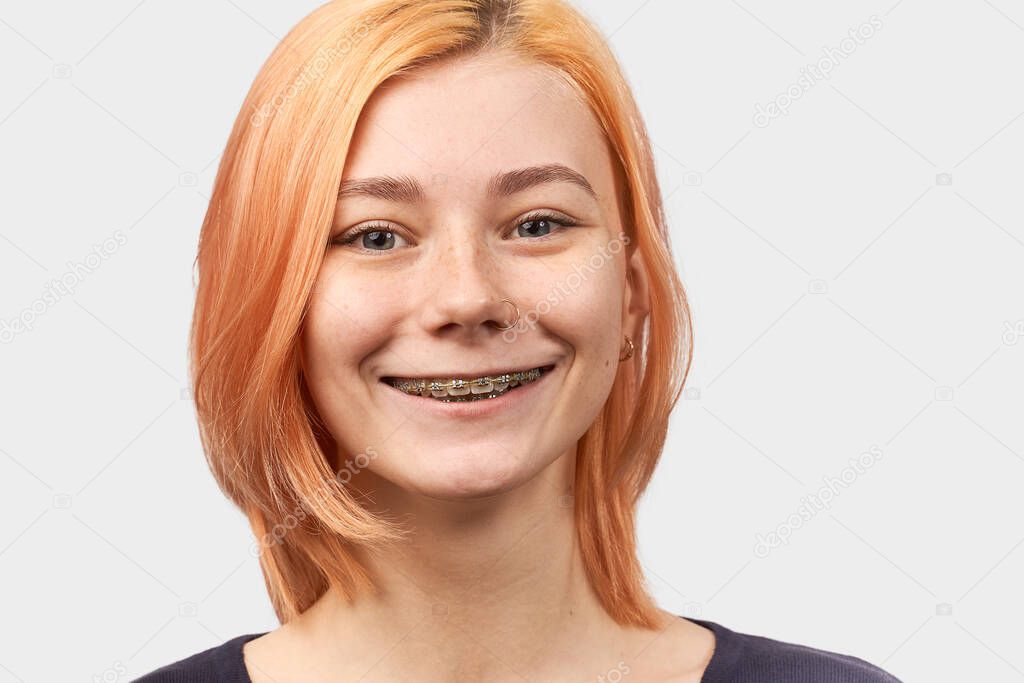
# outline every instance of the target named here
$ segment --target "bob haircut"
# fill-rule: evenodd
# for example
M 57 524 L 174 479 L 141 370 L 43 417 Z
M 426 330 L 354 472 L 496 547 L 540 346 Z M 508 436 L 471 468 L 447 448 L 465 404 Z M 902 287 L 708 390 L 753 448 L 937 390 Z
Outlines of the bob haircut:
M 663 448 L 670 414 L 685 384 L 693 351 L 691 315 L 686 296 L 674 266 L 650 142 L 629 87 L 601 33 L 564 0 L 334 0 L 312 11 L 287 34 L 259 71 L 234 124 L 218 168 L 197 251 L 198 282 L 189 343 L 190 377 L 203 450 L 220 488 L 247 516 L 256 540 L 253 544 L 277 618 L 283 623 L 304 612 L 332 585 L 351 603 L 362 590 L 379 590 L 356 553 L 406 539 L 409 529 L 364 508 L 346 486 L 352 470 L 325 427 L 306 384 L 299 341 L 304 318 L 328 242 L 345 161 L 360 112 L 376 88 L 388 78 L 440 60 L 495 51 L 549 67 L 595 114 L 612 152 L 627 258 L 638 249 L 649 276 L 650 313 L 636 346 L 635 362 L 621 364 L 606 404 L 577 444 L 574 492 L 559 503 L 571 506 L 587 577 L 605 610 L 618 624 L 652 628 L 658 616 L 636 555 L 635 510 Z M 370 455 L 356 454 L 355 466 L 364 468 Z

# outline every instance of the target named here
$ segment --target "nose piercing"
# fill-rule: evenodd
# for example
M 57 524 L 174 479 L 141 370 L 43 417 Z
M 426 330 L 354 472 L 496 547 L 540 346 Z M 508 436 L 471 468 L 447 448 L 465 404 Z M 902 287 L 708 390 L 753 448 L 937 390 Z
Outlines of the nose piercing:
M 504 330 L 508 330 L 513 328 L 519 321 L 520 316 L 520 312 L 518 308 L 511 300 L 507 299 L 501 299 L 501 301 L 510 304 L 513 308 L 515 312 L 515 320 L 510 324 L 506 327 L 500 327 L 497 329 Z

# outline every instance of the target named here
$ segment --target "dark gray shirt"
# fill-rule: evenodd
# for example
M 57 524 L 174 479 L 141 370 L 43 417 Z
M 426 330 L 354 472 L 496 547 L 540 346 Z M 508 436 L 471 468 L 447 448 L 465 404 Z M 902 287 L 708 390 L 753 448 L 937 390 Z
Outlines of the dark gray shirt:
M 700 683 L 901 683 L 898 679 L 879 668 L 859 658 L 759 636 L 735 632 L 714 622 L 692 618 L 688 619 L 711 630 L 716 636 L 715 648 L 708 666 Z M 238 636 L 219 645 L 160 668 L 138 679 L 134 683 L 252 683 L 245 667 L 242 648 L 245 643 L 265 633 L 257 633 Z

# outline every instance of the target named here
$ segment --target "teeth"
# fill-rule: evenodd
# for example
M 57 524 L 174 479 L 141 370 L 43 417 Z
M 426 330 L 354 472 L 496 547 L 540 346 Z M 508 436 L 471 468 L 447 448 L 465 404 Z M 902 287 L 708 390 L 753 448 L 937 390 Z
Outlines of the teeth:
M 456 400 L 473 400 L 498 396 L 519 385 L 534 381 L 542 375 L 542 368 L 534 368 L 529 370 L 471 379 L 387 379 L 388 383 L 406 393 L 443 400 L 453 397 L 473 397 L 471 398 L 460 398 Z
M 495 384 L 488 378 L 482 378 L 472 382 L 470 386 L 472 394 L 484 394 L 492 392 Z

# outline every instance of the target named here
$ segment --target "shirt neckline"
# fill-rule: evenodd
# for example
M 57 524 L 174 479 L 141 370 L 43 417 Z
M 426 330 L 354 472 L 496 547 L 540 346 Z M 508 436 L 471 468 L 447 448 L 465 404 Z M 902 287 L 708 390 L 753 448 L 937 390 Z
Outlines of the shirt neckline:
M 227 680 L 236 681 L 239 683 L 252 683 L 252 679 L 249 675 L 244 658 L 244 645 L 248 642 L 269 633 L 270 632 L 266 632 L 246 634 L 236 637 L 231 641 L 230 650 L 231 655 Z
M 727 683 L 729 671 L 734 668 L 740 657 L 742 645 L 733 631 L 715 622 L 697 618 L 680 616 L 680 618 L 702 626 L 712 631 L 715 637 L 715 643 L 711 658 L 702 675 L 700 683 Z M 252 683 L 244 659 L 244 644 L 268 633 L 270 631 L 240 635 L 226 644 L 231 653 L 229 677 L 225 680 Z
M 715 643 L 711 658 L 701 677 L 700 683 L 727 683 L 731 680 L 730 676 L 741 657 L 744 644 L 742 639 L 738 638 L 736 633 L 724 626 L 712 621 L 695 618 L 680 617 L 711 630 L 715 637 Z

